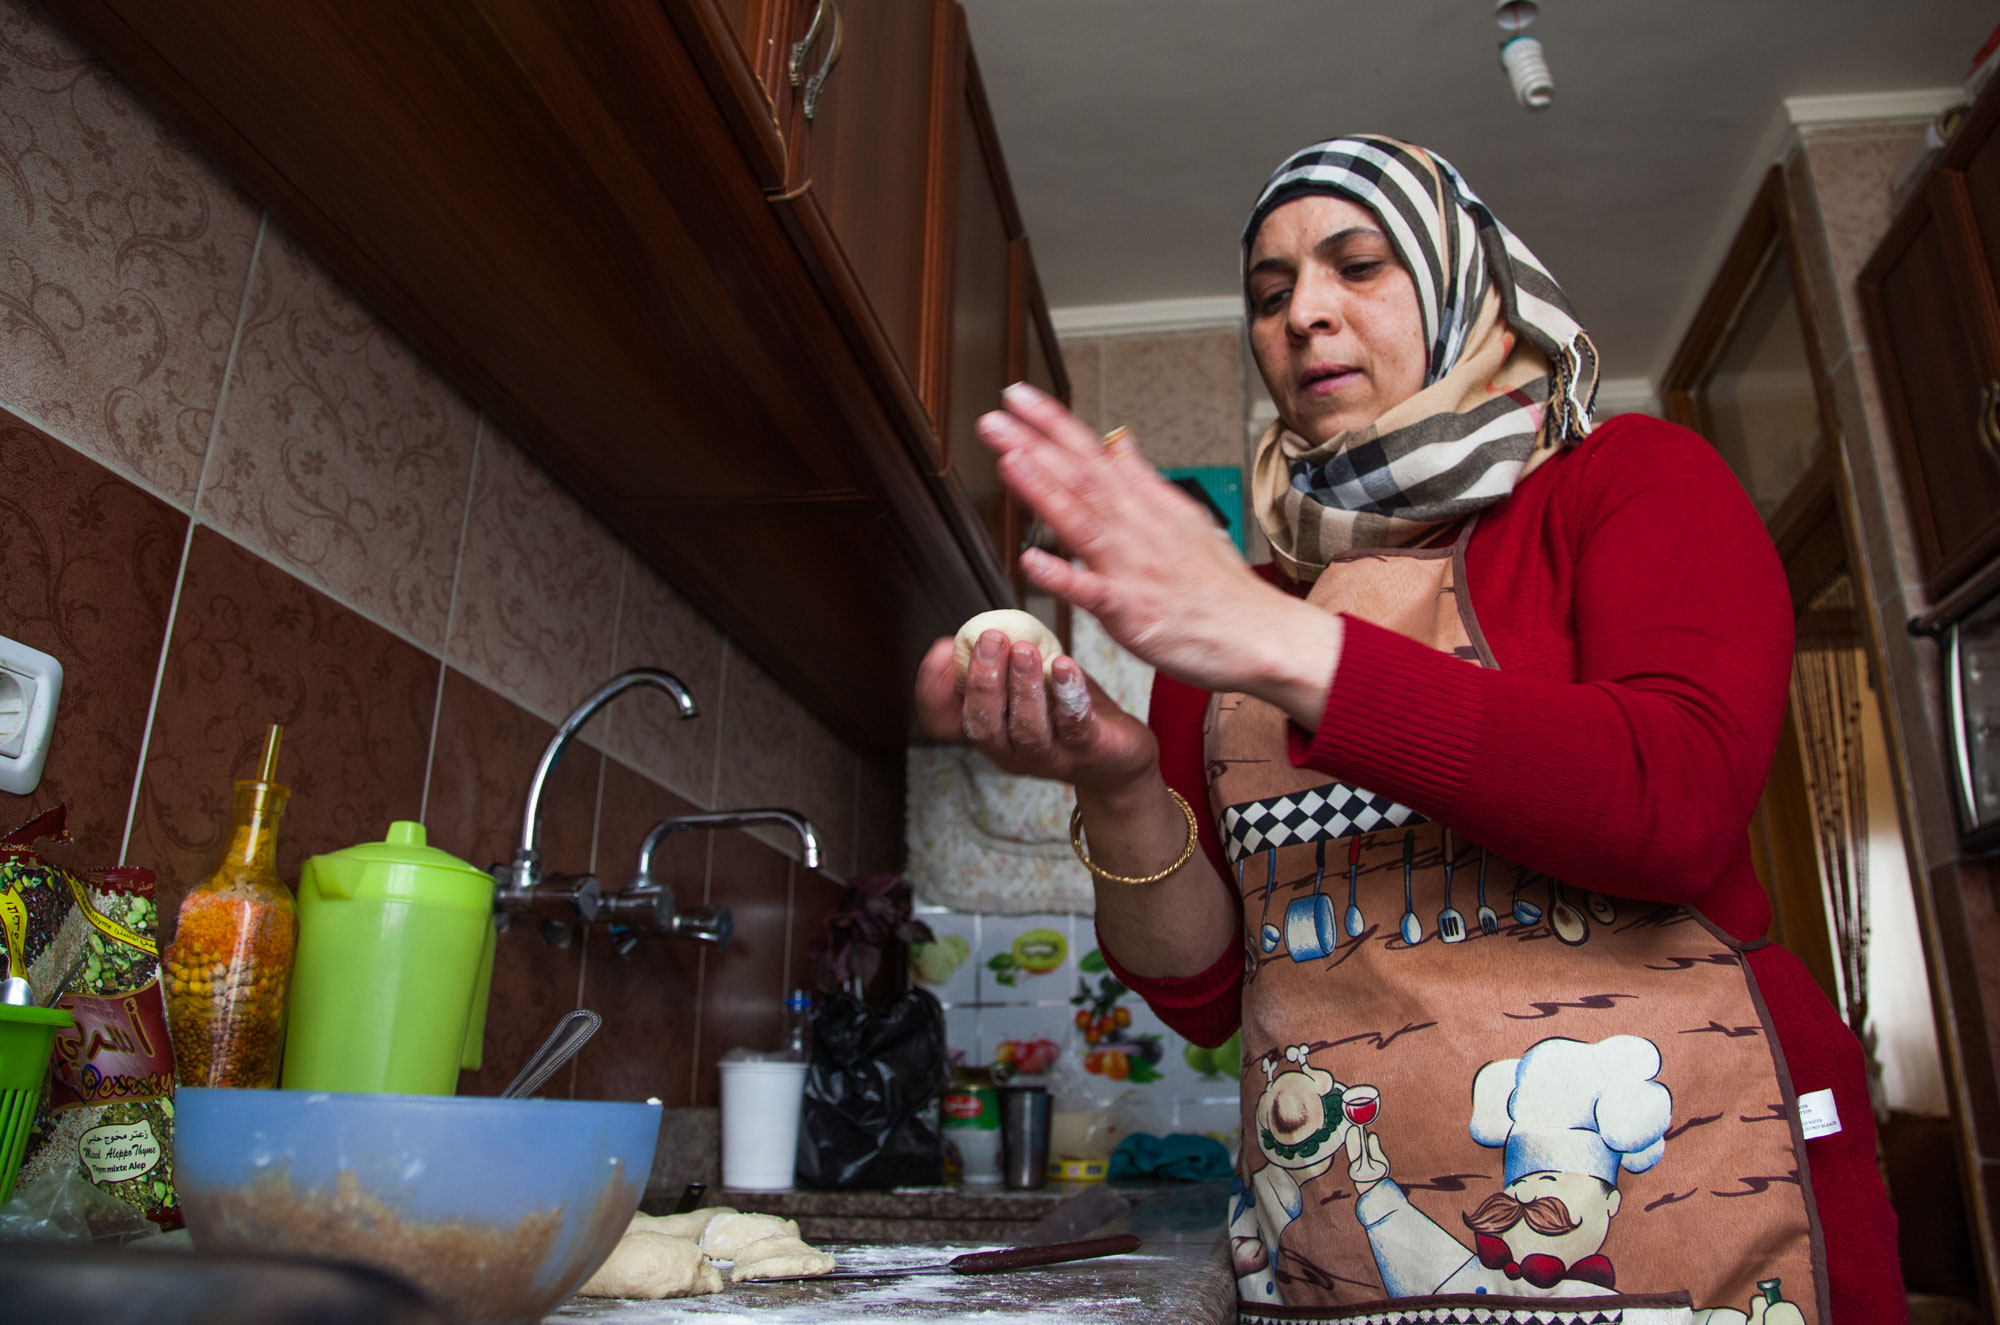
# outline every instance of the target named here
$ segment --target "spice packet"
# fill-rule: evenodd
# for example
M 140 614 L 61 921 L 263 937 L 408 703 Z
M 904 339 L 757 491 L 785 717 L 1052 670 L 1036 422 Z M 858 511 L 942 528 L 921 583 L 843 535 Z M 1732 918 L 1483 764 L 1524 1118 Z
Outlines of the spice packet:
M 144 868 L 122 867 L 79 874 L 51 865 L 33 849 L 36 841 L 66 842 L 66 808 L 59 806 L 0 839 L 0 940 L 14 973 L 26 973 L 37 1003 L 70 1011 L 77 1024 L 57 1033 L 47 1088 L 32 1128 L 18 1181 L 23 1184 L 69 1165 L 104 1192 L 128 1204 L 164 1230 L 183 1225 L 173 1185 L 174 1058 L 160 986 L 154 875 Z

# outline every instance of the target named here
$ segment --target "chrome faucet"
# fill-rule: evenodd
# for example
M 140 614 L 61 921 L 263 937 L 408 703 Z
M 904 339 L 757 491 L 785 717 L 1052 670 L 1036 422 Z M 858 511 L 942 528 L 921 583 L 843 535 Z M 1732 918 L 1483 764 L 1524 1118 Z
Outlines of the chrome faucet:
M 766 824 L 788 827 L 802 839 L 802 861 L 807 868 L 818 868 L 822 856 L 816 832 L 804 816 L 783 808 L 759 808 L 695 813 L 667 818 L 655 824 L 643 840 L 633 878 L 625 889 L 604 899 L 601 918 L 624 931 L 615 945 L 621 954 L 629 953 L 639 933 L 688 938 L 725 946 L 733 931 L 733 916 L 728 907 L 700 906 L 678 909 L 672 890 L 652 877 L 653 860 L 662 841 L 673 833 L 698 829 L 738 828 Z
M 504 917 L 527 914 L 564 925 L 587 924 L 597 917 L 602 889 L 591 875 L 543 876 L 539 847 L 543 792 L 555 766 L 581 727 L 615 698 L 638 687 L 649 686 L 666 691 L 674 701 L 682 721 L 698 716 L 697 704 L 679 679 L 661 668 L 640 667 L 619 674 L 583 701 L 560 725 L 541 756 L 530 783 L 523 818 L 520 844 L 511 863 L 491 865 L 488 872 L 496 879 L 495 909 Z

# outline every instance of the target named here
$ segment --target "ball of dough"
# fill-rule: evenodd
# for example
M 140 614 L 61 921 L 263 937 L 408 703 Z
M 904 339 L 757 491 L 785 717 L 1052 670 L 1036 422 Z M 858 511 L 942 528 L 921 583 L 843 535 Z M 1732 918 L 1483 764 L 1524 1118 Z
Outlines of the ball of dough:
M 827 1274 L 835 1270 L 835 1258 L 812 1247 L 797 1237 L 773 1236 L 749 1244 L 739 1250 L 730 1274 L 730 1281 L 739 1283 L 751 1280 Z
M 764 1238 L 784 1236 L 797 1237 L 799 1230 L 795 1221 L 771 1215 L 732 1212 L 715 1218 L 703 1232 L 700 1242 L 701 1250 L 716 1260 L 734 1260 L 739 1249 Z
M 719 1206 L 704 1208 L 690 1212 L 659 1216 L 636 1212 L 628 1228 L 667 1235 L 699 1242 L 709 1223 L 721 1215 L 737 1213 L 732 1208 Z
M 969 668 L 974 648 L 982 635 L 989 630 L 997 630 L 1006 636 L 1009 642 L 1034 644 L 1040 654 L 1045 677 L 1051 674 L 1054 660 L 1061 655 L 1061 644 L 1056 635 L 1038 619 L 1026 612 L 1015 609 L 1000 609 L 979 614 L 970 619 L 960 629 L 954 642 L 954 657 L 957 674 L 962 680 Z
M 606 1261 L 578 1291 L 581 1296 L 654 1299 L 709 1294 L 722 1291 L 723 1284 L 719 1270 L 704 1256 L 696 1243 L 687 1239 L 637 1229 L 627 1231 Z

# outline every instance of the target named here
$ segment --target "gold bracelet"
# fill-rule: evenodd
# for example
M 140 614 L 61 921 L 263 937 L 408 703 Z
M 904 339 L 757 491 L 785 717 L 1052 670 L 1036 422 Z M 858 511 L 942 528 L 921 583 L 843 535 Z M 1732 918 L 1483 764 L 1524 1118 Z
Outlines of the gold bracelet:
M 1073 809 L 1070 826 L 1071 843 L 1076 855 L 1092 875 L 1105 881 L 1130 886 L 1146 885 L 1160 881 L 1177 871 L 1191 859 L 1198 841 L 1198 826 L 1194 811 L 1184 796 L 1169 787 L 1169 794 L 1185 816 L 1187 827 L 1187 840 L 1178 857 L 1164 869 L 1146 876 L 1130 877 L 1114 874 L 1094 863 L 1086 853 L 1082 839 L 1082 806 Z

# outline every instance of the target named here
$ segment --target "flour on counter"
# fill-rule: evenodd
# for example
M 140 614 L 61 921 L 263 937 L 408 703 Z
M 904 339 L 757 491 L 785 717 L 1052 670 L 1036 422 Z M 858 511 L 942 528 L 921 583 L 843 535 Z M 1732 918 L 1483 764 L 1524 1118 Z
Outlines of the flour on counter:
M 1033 1271 L 989 1276 L 928 1275 L 878 1280 L 839 1280 L 760 1285 L 753 1283 L 732 1286 L 719 1297 L 662 1301 L 575 1300 L 547 1319 L 550 1325 L 571 1321 L 615 1322 L 619 1325 L 801 1325 L 885 1318 L 900 1322 L 978 1322 L 982 1325 L 1046 1325 L 1050 1308 L 1023 1305 L 1024 1278 Z M 858 1245 L 825 1244 L 842 1271 L 888 1269 L 914 1265 L 942 1264 L 964 1253 L 1004 1249 L 1001 1244 Z M 1092 1305 L 1121 1313 L 1142 1307 L 1140 1298 L 1122 1294 L 1092 1298 Z M 1128 1255 L 1123 1261 L 1159 1259 Z

